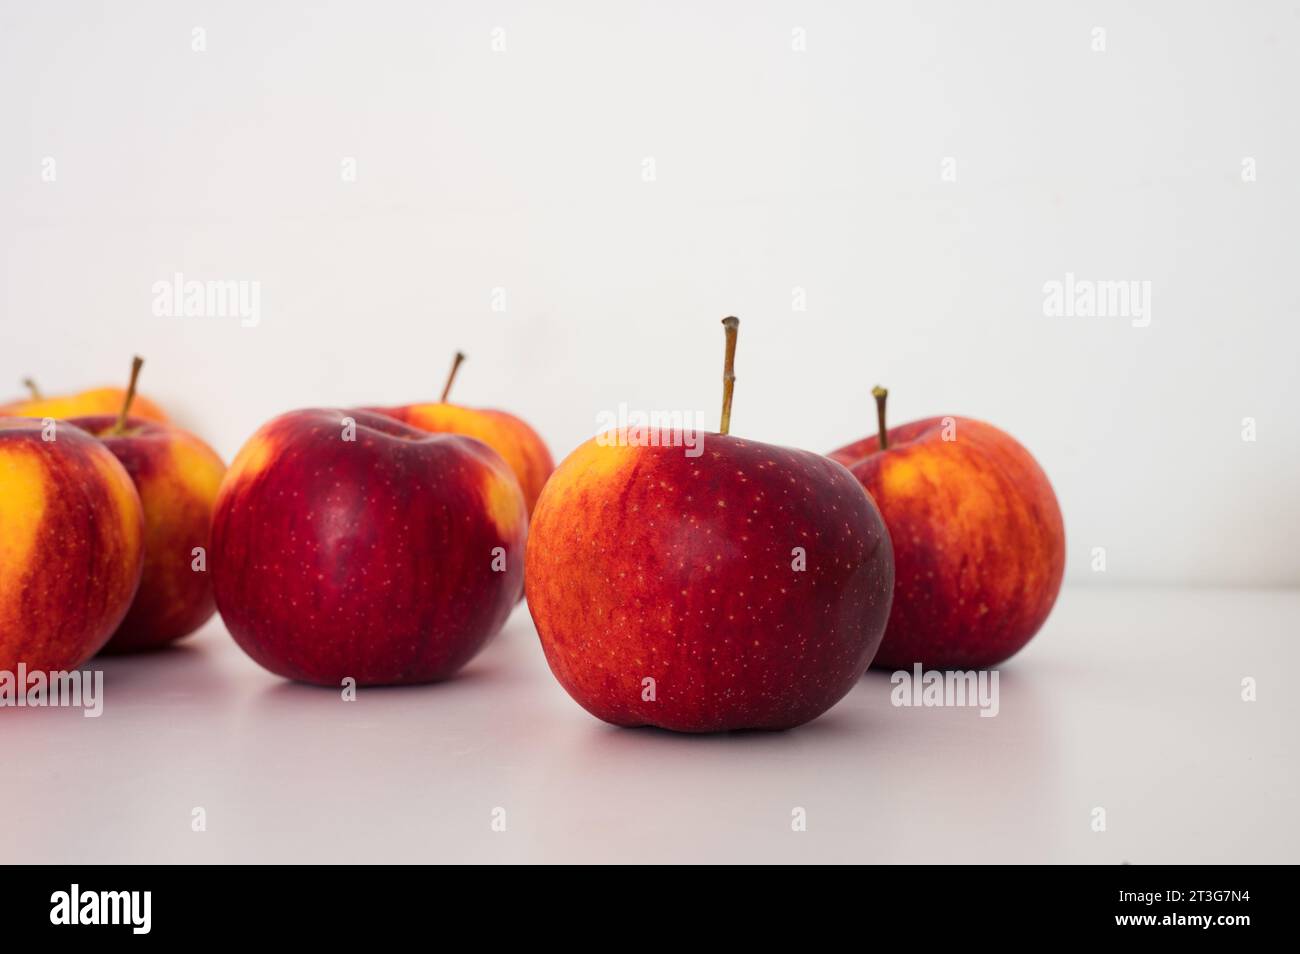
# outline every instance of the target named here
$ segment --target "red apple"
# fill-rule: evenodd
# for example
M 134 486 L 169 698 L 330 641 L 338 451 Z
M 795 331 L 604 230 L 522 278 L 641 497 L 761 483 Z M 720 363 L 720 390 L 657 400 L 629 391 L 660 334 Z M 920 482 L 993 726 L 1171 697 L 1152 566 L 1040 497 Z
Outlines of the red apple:
M 232 636 L 255 661 L 282 677 L 333 686 L 351 676 L 358 685 L 423 683 L 443 678 L 458 670 L 502 627 L 521 590 L 527 514 L 517 483 L 502 459 L 483 443 L 458 435 L 426 433 L 379 414 L 358 410 L 305 409 L 282 415 L 262 427 L 235 457 L 217 495 L 210 556 L 217 607 Z
M 894 584 L 890 541 L 874 504 L 844 467 L 820 455 L 747 440 L 728 435 L 736 319 L 729 318 L 721 434 L 696 435 L 703 453 L 671 445 L 672 432 L 612 432 L 582 445 L 559 466 L 540 497 L 529 532 L 526 578 L 529 604 L 549 665 L 562 686 L 590 713 L 617 726 L 649 725 L 687 732 L 792 727 L 816 718 L 849 692 L 867 667 L 881 639 Z
M 14 672 L 20 662 L 33 671 L 65 671 L 82 665 L 101 648 L 127 612 L 139 583 L 144 555 L 142 506 L 128 474 L 109 450 L 92 437 L 68 423 L 6 417 L 0 418 L 0 671 Z
M 136 357 L 133 364 L 130 382 L 119 414 L 75 418 L 70 422 L 103 441 L 130 474 L 142 502 L 145 524 L 145 560 L 140 586 L 127 615 L 104 648 L 105 653 L 122 653 L 157 648 L 194 632 L 216 612 L 205 562 L 213 505 L 225 468 L 219 456 L 201 439 L 169 424 L 134 418 L 132 412 L 142 359 Z
M 396 407 L 367 409 L 393 417 L 411 426 L 430 432 L 460 434 L 478 439 L 496 451 L 506 462 L 518 480 L 530 515 L 543 487 L 555 467 L 548 448 L 537 432 L 521 419 L 504 411 L 472 408 L 452 404 L 447 401 L 453 381 L 464 356 L 458 351 L 439 402 L 419 403 Z
M 969 669 L 993 666 L 1018 652 L 1042 627 L 1059 593 L 1065 562 L 1064 524 L 1052 487 L 1034 458 L 1011 436 L 988 424 L 961 417 L 936 417 L 885 430 L 885 389 L 877 388 L 879 432 L 829 455 L 852 470 L 875 500 L 893 540 L 896 576 L 892 613 L 874 665 L 887 668 Z

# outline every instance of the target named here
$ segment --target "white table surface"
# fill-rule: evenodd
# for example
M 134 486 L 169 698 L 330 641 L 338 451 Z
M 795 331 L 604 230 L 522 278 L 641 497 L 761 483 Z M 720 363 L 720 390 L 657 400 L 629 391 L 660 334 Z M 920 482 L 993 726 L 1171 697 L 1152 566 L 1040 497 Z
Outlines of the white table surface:
M 0 778 L 2 862 L 714 861 L 1199 863 L 1300 861 L 1297 796 L 1300 701 L 1286 675 L 1300 668 L 1300 592 L 1067 587 L 1042 633 L 1000 672 L 1000 715 L 981 719 L 976 709 L 909 709 L 890 706 L 888 674 L 870 673 L 844 701 L 816 722 L 789 732 L 696 737 L 607 726 L 582 711 L 550 676 L 525 607 L 458 679 L 425 688 L 363 689 L 347 704 L 337 692 L 283 682 L 244 657 L 216 619 L 180 648 L 148 656 L 103 660 L 106 710 L 97 720 L 70 709 L 0 709 L 6 767 Z M 1256 678 L 1258 701 L 1242 702 L 1241 680 Z M 1106 809 L 1107 831 L 1091 831 L 1092 810 Z M 791 831 L 795 807 L 806 810 L 807 831 Z M 493 809 L 505 808 L 506 831 L 492 831 Z M 205 810 L 207 831 L 191 830 L 195 807 Z

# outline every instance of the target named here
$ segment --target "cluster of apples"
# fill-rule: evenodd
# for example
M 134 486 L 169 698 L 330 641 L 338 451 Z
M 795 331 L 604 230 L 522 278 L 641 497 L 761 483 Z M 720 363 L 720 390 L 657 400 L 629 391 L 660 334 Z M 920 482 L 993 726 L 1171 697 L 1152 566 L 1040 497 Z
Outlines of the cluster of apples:
M 602 720 L 625 726 L 650 725 L 688 732 L 791 727 L 812 720 L 842 699 L 872 662 L 884 667 L 971 668 L 995 665 L 1021 649 L 1040 628 L 1057 597 L 1064 569 L 1064 529 L 1055 496 L 1038 464 L 1012 437 L 984 423 L 957 417 L 932 418 L 887 430 L 884 389 L 876 389 L 878 433 L 825 456 L 746 440 L 729 434 L 738 320 L 727 317 L 721 433 L 704 435 L 702 453 L 688 455 L 661 434 L 601 435 L 569 455 L 546 485 L 533 516 L 527 550 L 528 601 L 552 671 L 577 702 Z
M 219 460 L 200 441 L 163 423 L 94 416 L 59 430 L 60 448 L 38 446 L 40 424 L 0 418 L 0 670 L 17 658 L 49 667 L 83 663 L 127 617 L 108 648 L 156 646 L 198 626 L 216 606 L 234 639 L 258 663 L 281 676 L 321 685 L 422 683 L 451 676 L 499 630 L 525 591 L 550 669 L 576 702 L 604 721 L 693 732 L 796 726 L 823 714 L 849 691 L 869 665 L 974 668 L 995 665 L 1021 649 L 1046 621 L 1064 570 L 1064 530 L 1055 495 L 1037 463 L 1012 437 L 989 425 L 961 417 L 934 418 L 887 429 L 884 389 L 876 389 L 878 433 L 826 455 L 751 441 L 729 434 L 738 320 L 726 318 L 722 424 L 718 434 L 695 435 L 688 453 L 673 434 L 633 428 L 600 435 L 576 449 L 557 468 L 538 433 L 513 414 L 455 406 L 446 399 L 463 356 L 458 353 L 440 400 L 394 408 L 308 409 L 277 416 L 254 434 L 221 477 Z M 212 588 L 176 573 L 178 549 L 206 547 Z M 45 402 L 37 413 L 55 417 L 65 406 Z M 131 601 L 142 563 L 146 581 Z M 181 519 L 181 497 L 195 504 Z
M 193 632 L 213 614 L 215 605 L 204 566 L 213 502 L 225 469 L 221 458 L 199 438 L 171 424 L 159 406 L 135 392 L 142 361 L 135 358 L 128 389 L 101 388 L 66 397 L 45 398 L 30 381 L 31 399 L 0 406 L 0 671 L 11 671 L 22 661 L 30 670 L 59 671 L 77 668 L 98 652 L 131 652 L 159 647 Z

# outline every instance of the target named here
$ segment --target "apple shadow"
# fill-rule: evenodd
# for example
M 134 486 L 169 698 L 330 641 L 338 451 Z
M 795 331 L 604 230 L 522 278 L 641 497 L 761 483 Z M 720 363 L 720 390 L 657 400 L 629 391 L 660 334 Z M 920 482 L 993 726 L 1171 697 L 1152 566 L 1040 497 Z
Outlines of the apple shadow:
M 797 737 L 801 744 L 809 739 L 848 736 L 861 732 L 866 727 L 851 714 L 839 712 L 834 708 L 808 722 L 797 726 L 778 728 L 747 728 L 707 732 L 687 732 L 651 725 L 621 726 L 606 722 L 588 714 L 593 723 L 592 733 L 613 739 L 629 736 L 660 740 L 687 745 L 696 745 L 709 742 L 730 742 L 740 745 L 764 743 Z
M 82 668 L 103 671 L 107 694 L 113 695 L 128 692 L 165 690 L 172 693 L 199 694 L 222 685 L 226 680 L 215 660 L 215 653 L 203 645 L 186 641 L 172 644 L 146 652 L 116 655 L 101 655 L 93 658 Z
M 482 665 L 476 660 L 459 671 L 443 678 L 415 683 L 360 684 L 356 686 L 356 694 L 381 695 L 396 699 L 404 695 L 416 696 L 422 693 L 443 692 L 469 685 L 475 685 L 500 679 L 505 667 L 497 665 Z M 341 685 L 326 685 L 276 676 L 277 682 L 262 691 L 258 698 L 282 697 L 303 700 L 319 698 L 336 701 L 345 688 Z
M 253 726 L 263 719 L 292 720 L 302 713 L 310 713 L 315 720 L 328 710 L 338 716 L 330 719 L 332 724 L 347 725 L 357 718 L 395 718 L 405 708 L 423 714 L 431 710 L 460 708 L 492 698 L 493 688 L 509 691 L 510 683 L 528 679 L 529 673 L 520 673 L 508 653 L 494 652 L 494 645 L 506 634 L 499 634 L 463 668 L 443 679 L 409 684 L 359 684 L 351 701 L 344 701 L 344 686 L 324 685 L 277 677 L 253 696 L 249 708 Z M 367 703 L 375 704 L 379 710 L 371 709 Z
M 999 673 L 999 715 L 983 718 L 976 707 L 923 708 L 894 706 L 889 671 L 871 671 L 833 709 L 803 726 L 778 731 L 754 730 L 694 735 L 651 727 L 621 728 L 592 720 L 589 730 L 571 732 L 525 784 L 541 792 L 545 813 L 568 819 L 574 831 L 586 830 L 588 816 L 614 827 L 631 815 L 637 829 L 659 833 L 640 844 L 649 857 L 690 857 L 702 838 L 723 852 L 744 852 L 745 846 L 711 821 L 718 811 L 729 813 L 742 828 L 765 833 L 772 819 L 788 817 L 792 805 L 816 806 L 819 831 L 836 832 L 834 849 L 847 857 L 918 861 L 974 862 L 986 855 L 992 842 L 1003 846 L 1001 853 L 1025 862 L 1058 857 L 1071 829 L 1074 795 L 1062 777 L 1063 741 L 1051 702 L 1051 686 L 1027 663 Z M 580 787 L 552 783 L 556 776 L 583 780 Z

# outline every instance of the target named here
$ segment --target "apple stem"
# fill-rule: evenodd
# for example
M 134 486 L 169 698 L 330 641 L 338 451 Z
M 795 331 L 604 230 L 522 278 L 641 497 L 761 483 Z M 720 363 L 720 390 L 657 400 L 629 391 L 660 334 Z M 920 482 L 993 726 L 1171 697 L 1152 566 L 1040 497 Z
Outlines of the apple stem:
M 726 345 L 725 350 L 723 384 L 723 397 L 720 427 L 720 434 L 725 435 L 729 434 L 735 380 L 734 365 L 739 319 L 734 316 L 728 316 L 721 321 L 724 328 Z
M 886 403 L 888 395 L 888 390 L 878 385 L 871 390 L 876 403 L 878 423 L 878 450 L 885 450 L 888 446 L 888 435 L 886 423 Z
M 139 374 L 144 362 L 139 355 L 133 357 L 132 366 L 128 388 L 124 397 L 123 404 L 116 422 L 108 434 L 119 435 L 125 432 L 130 410 L 135 398 Z
M 460 351 L 456 351 L 454 359 L 439 401 L 444 404 L 447 400 L 454 380 L 460 366 L 465 359 L 464 353 Z
M 32 377 L 27 377 L 22 379 L 22 384 L 27 388 L 30 393 L 32 400 L 39 401 L 44 399 L 43 394 L 35 381 Z

